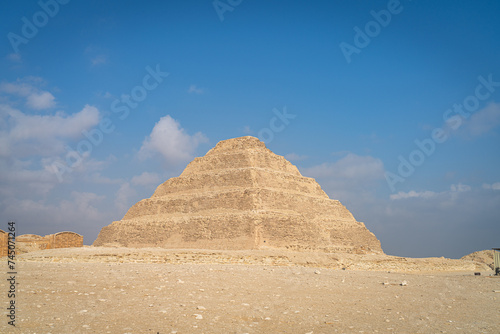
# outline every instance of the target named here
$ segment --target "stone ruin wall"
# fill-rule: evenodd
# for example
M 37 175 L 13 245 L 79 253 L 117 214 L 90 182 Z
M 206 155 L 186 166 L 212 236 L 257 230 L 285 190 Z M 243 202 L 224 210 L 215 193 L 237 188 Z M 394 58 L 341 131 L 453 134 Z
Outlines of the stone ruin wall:
M 45 237 L 49 237 L 49 249 L 54 248 L 62 248 L 79 247 L 83 247 L 83 236 L 73 232 L 61 232 L 47 236 Z
M 0 230 L 0 257 L 7 256 L 8 254 L 8 233 L 2 230 Z
M 58 233 L 42 236 L 31 234 L 20 235 L 16 239 L 16 247 L 17 253 L 24 253 L 39 250 L 76 247 L 83 247 L 83 236 L 74 232 L 65 231 Z M 0 229 L 0 257 L 7 256 L 8 252 L 8 234 Z
M 24 234 L 26 235 L 21 235 L 17 237 L 16 238 L 16 245 L 20 250 L 21 251 L 25 250 L 28 251 L 40 250 L 47 249 L 48 247 L 49 241 L 47 237 L 48 236 L 44 237 L 38 235 L 30 234 Z

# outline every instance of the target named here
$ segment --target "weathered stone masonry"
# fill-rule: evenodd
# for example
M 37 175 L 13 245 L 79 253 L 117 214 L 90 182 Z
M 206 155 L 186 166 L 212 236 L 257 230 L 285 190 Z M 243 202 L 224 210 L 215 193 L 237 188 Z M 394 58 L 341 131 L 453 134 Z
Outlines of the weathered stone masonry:
M 20 253 L 37 250 L 60 248 L 79 247 L 83 247 L 83 236 L 74 232 L 66 231 L 53 234 L 42 236 L 31 234 L 27 234 L 16 237 L 16 245 L 17 253 Z M 8 234 L 0 229 L 0 257 L 8 255 Z
M 8 233 L 2 230 L 0 230 L 0 257 L 7 256 L 8 252 Z

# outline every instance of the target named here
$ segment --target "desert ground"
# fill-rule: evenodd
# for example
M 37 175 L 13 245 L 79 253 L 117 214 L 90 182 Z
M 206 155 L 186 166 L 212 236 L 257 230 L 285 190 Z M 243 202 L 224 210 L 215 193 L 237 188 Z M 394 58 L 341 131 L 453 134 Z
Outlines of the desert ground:
M 0 325 L 0 333 L 155 333 L 376 333 L 498 333 L 500 326 L 500 278 L 488 267 L 475 262 L 444 259 L 408 259 L 376 255 L 351 255 L 311 254 L 271 251 L 205 251 L 85 247 L 81 248 L 46 250 L 24 254 L 17 258 L 16 328 L 9 325 L 5 316 Z M 8 283 L 5 278 L 1 283 L 3 308 L 8 306 Z M 474 275 L 475 270 L 481 270 L 481 276 Z

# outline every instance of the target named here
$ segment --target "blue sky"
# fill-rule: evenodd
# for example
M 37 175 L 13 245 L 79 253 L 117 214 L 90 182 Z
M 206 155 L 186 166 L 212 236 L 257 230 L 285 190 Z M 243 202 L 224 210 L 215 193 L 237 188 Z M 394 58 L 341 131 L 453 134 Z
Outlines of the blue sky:
M 102 227 L 121 219 L 131 205 L 143 198 L 150 197 L 157 185 L 179 174 L 190 160 L 207 152 L 220 140 L 247 135 L 259 136 L 273 152 L 288 158 L 305 176 L 314 177 L 331 198 L 338 199 L 381 240 L 383 249 L 391 255 L 460 257 L 470 252 L 499 246 L 500 218 L 500 42 L 499 1 L 262 1 L 234 0 L 206 1 L 92 1 L 45 0 L 8 3 L 0 14 L 0 221 L 17 220 L 19 233 L 49 234 L 68 229 L 83 234 L 85 244 L 91 244 Z

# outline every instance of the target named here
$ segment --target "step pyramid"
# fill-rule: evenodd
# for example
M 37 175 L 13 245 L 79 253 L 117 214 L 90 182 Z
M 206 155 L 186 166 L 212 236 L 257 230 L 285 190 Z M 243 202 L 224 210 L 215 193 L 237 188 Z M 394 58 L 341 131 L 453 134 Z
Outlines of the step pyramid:
M 140 201 L 130 208 L 121 221 L 116 221 L 102 229 L 93 245 L 99 246 L 150 247 L 202 249 L 266 249 L 273 248 L 290 250 L 359 253 L 382 253 L 380 242 L 361 222 L 357 222 L 351 213 L 337 200 L 331 200 L 314 179 L 302 176 L 296 167 L 283 157 L 273 153 L 257 138 L 248 136 L 221 141 L 204 156 L 196 158 L 188 165 L 179 177 L 171 178 L 159 186 L 151 197 Z

